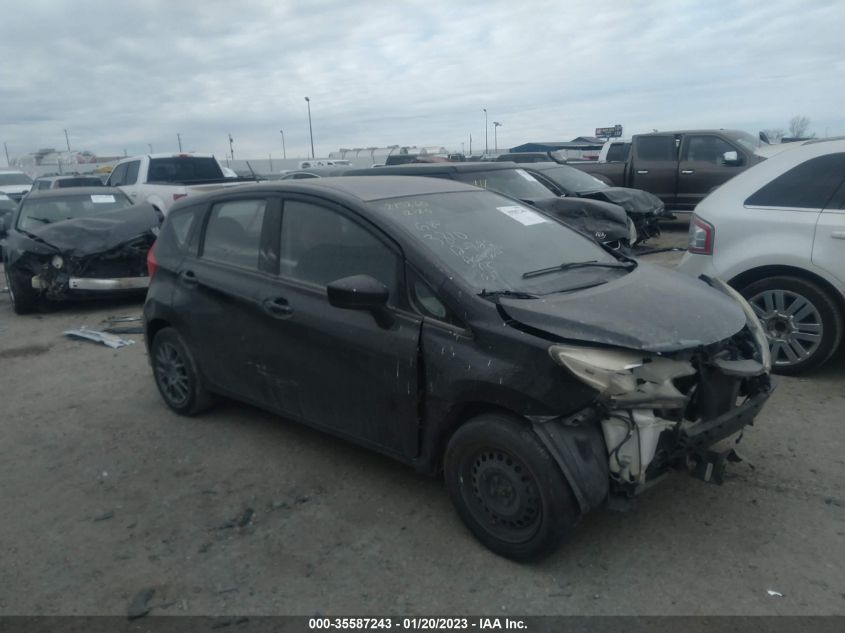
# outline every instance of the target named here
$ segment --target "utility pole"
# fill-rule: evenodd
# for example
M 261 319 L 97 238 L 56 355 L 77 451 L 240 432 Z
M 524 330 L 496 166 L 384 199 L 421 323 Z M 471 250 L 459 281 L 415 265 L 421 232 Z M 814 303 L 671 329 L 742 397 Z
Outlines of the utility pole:
M 472 155 L 472 136 L 470 132 L 469 139 L 469 154 Z
M 148 144 L 149 150 L 151 155 L 153 152 L 153 148 L 151 144 Z
M 485 154 L 489 153 L 488 138 L 488 114 L 486 108 L 482 108 L 484 113 L 485 123 Z
M 273 168 L 272 157 L 272 153 L 268 153 L 269 161 L 270 171 L 272 174 Z
M 232 161 L 234 161 L 233 146 L 233 138 L 231 134 L 229 132 L 228 136 L 230 148 L 230 153 Z
M 494 152 L 498 152 L 497 145 L 497 128 L 503 125 L 499 122 L 495 121 L 493 122 L 494 128 Z
M 4 146 L 5 154 L 7 162 L 7 166 L 11 167 L 11 165 L 9 157 L 8 148 L 6 142 L 4 142 Z
M 305 100 L 307 102 L 308 114 L 309 127 L 309 131 L 311 146 L 311 156 L 312 160 L 315 158 L 313 136 L 312 123 L 311 119 L 310 100 L 306 95 Z
M 284 131 L 280 129 L 281 139 L 282 137 L 283 153 L 283 159 L 286 159 L 286 151 L 285 146 Z
M 177 133 L 177 138 L 179 150 L 180 154 L 182 152 L 182 148 L 181 139 L 180 133 Z
M 64 133 L 66 138 L 67 149 L 69 153 L 71 152 L 68 135 L 67 129 L 64 129 Z

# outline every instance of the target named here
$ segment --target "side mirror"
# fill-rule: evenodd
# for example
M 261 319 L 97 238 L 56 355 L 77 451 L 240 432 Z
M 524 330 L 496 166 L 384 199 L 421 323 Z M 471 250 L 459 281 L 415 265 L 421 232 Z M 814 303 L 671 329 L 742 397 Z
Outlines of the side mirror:
M 386 308 L 386 304 L 389 296 L 389 291 L 385 285 L 369 275 L 356 275 L 335 280 L 327 285 L 327 293 L 330 305 L 338 308 L 371 311 L 380 327 L 389 327 L 392 323 L 392 318 Z
M 728 151 L 723 153 L 722 158 L 724 165 L 740 165 L 742 161 L 739 156 L 737 151 Z

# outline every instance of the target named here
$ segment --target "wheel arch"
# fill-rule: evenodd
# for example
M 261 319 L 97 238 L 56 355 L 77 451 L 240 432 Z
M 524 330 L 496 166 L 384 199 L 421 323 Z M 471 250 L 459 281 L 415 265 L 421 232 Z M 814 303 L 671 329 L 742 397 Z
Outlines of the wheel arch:
M 161 318 L 154 318 L 147 323 L 145 340 L 148 350 L 151 349 L 154 338 L 163 328 L 171 327 L 172 324 L 165 319 Z
M 786 265 L 766 265 L 747 270 L 733 277 L 728 283 L 738 291 L 750 284 L 769 277 L 780 276 L 792 276 L 818 285 L 830 298 L 836 306 L 841 317 L 845 320 L 845 296 L 825 278 L 813 272 L 803 268 Z

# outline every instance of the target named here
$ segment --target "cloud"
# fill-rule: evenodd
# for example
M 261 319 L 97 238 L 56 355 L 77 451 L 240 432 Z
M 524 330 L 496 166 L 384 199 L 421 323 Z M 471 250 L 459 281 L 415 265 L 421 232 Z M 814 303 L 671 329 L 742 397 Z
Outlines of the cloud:
M 739 127 L 751 131 L 784 126 L 795 113 L 808 116 L 816 133 L 844 134 L 845 63 L 842 59 L 839 27 L 845 19 L 845 5 L 837 1 L 703 2 L 599 2 L 419 1 L 206 2 L 202 4 L 157 1 L 67 3 L 58 1 L 18 3 L 4 11 L 15 28 L 6 29 L 0 43 L 1 136 L 13 155 L 64 144 L 63 129 L 68 128 L 73 148 L 105 153 L 175 150 L 178 131 L 186 149 L 225 154 L 231 132 L 237 157 L 279 155 L 283 128 L 289 157 L 308 153 L 306 95 L 310 97 L 316 150 L 323 155 L 337 148 L 397 144 L 442 145 L 456 149 L 472 135 L 474 150 L 484 145 L 484 107 L 489 113 L 491 148 L 493 119 L 504 123 L 498 130 L 500 148 L 532 140 L 558 140 L 591 133 L 595 127 L 623 123 L 627 133 L 678 127 Z

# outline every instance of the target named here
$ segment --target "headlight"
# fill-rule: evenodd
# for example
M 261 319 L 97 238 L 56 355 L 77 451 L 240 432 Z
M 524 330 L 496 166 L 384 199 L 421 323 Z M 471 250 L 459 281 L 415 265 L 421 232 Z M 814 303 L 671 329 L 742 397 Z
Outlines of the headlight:
M 674 379 L 695 374 L 695 370 L 690 362 L 619 349 L 607 349 L 554 345 L 548 349 L 553 360 L 567 369 L 589 386 L 597 390 L 601 396 L 609 397 L 617 406 L 679 406 L 688 400 L 687 396 L 679 391 L 673 384 Z
M 771 355 L 769 343 L 761 323 L 757 315 L 747 300 L 736 290 L 720 279 L 716 278 L 707 278 L 712 282 L 720 289 L 737 301 L 747 318 L 747 324 L 760 350 L 761 362 L 766 373 L 770 373 L 771 369 Z
M 61 269 L 64 263 L 62 257 L 58 255 L 54 255 L 52 259 L 51 260 L 51 264 L 54 268 L 59 269 Z

